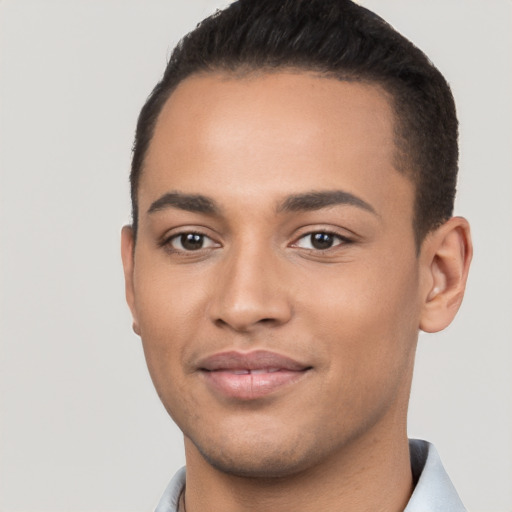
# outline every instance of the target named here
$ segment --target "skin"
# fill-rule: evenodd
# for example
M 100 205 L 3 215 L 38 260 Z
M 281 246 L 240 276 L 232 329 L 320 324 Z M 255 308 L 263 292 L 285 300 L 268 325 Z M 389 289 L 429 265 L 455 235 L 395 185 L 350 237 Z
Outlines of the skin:
M 448 326 L 461 302 L 471 254 L 468 224 L 463 218 L 453 218 L 427 236 L 417 254 L 412 223 L 415 190 L 412 182 L 394 168 L 393 114 L 386 96 L 377 86 L 343 82 L 305 72 L 256 73 L 244 78 L 212 73 L 190 77 L 179 85 L 160 114 L 146 159 L 139 190 L 139 228 L 136 245 L 130 226 L 122 230 L 122 249 L 128 303 L 132 311 L 135 331 L 141 336 L 149 371 L 162 402 L 184 434 L 187 460 L 186 511 L 341 510 L 403 510 L 411 494 L 412 483 L 406 432 L 406 418 L 418 329 L 434 332 Z M 211 389 L 198 369 L 200 359 L 227 350 L 241 351 L 270 350 L 298 361 L 310 368 L 301 378 L 257 400 L 229 399 Z M 348 193 L 360 200 L 288 210 L 290 196 L 335 191 Z M 215 212 L 189 211 L 160 199 L 170 193 L 207 196 L 214 204 Z M 204 236 L 200 250 L 185 250 L 181 234 L 193 232 Z M 332 233 L 332 247 L 320 250 L 312 245 L 311 233 Z

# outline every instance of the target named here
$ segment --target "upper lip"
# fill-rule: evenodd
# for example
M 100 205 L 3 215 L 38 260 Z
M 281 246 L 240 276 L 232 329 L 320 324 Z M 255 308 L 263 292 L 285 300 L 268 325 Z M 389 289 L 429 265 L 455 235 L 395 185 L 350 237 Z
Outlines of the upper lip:
M 200 370 L 212 371 L 229 370 L 256 370 L 265 369 L 295 371 L 301 371 L 312 368 L 287 356 L 264 350 L 257 350 L 248 352 L 229 351 L 218 353 L 200 360 L 198 366 Z

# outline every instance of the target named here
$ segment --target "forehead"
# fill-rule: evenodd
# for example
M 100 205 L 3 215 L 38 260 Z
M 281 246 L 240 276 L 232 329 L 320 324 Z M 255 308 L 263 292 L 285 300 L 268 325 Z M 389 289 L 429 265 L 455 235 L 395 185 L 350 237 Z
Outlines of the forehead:
M 153 138 L 146 156 L 140 187 L 140 207 L 144 208 L 143 202 L 154 200 L 156 194 L 170 190 L 217 195 L 221 189 L 226 198 L 261 192 L 267 195 L 300 193 L 307 189 L 348 188 L 349 193 L 362 186 L 382 193 L 384 184 L 393 189 L 393 182 L 406 179 L 394 169 L 394 117 L 387 95 L 379 86 L 356 82 L 347 82 L 303 72 L 254 73 L 243 77 L 217 73 L 195 75 L 185 80 L 177 87 L 164 106 L 156 124 Z

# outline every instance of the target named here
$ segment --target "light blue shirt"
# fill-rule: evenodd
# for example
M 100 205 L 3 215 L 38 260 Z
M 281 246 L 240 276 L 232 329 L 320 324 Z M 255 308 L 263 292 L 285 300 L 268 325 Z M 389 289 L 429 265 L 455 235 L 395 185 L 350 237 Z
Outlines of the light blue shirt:
M 409 440 L 411 464 L 414 480 L 417 482 L 414 491 L 404 512 L 467 512 L 447 474 L 443 467 L 439 456 L 434 446 L 426 441 L 418 440 Z M 157 507 L 154 512 L 178 512 L 178 501 L 185 484 L 185 468 L 183 467 L 175 475 L 166 489 Z

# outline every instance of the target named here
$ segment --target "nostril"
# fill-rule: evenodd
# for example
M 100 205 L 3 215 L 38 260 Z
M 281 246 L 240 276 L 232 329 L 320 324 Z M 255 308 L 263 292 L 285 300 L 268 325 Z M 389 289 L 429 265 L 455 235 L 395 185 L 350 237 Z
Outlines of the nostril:
M 260 289 L 255 290 L 242 281 L 229 289 L 225 289 L 213 298 L 207 312 L 210 319 L 218 328 L 229 328 L 240 332 L 249 331 L 260 326 L 269 328 L 287 323 L 292 316 L 292 310 L 285 293 L 262 293 Z
M 255 318 L 254 316 L 246 317 L 242 315 L 234 315 L 230 316 L 219 317 L 213 320 L 214 325 L 218 328 L 223 329 L 232 329 L 238 332 L 249 332 L 259 327 L 272 328 L 279 326 L 281 324 L 286 322 L 286 318 L 284 321 L 278 318 L 270 317 Z
M 229 325 L 227 322 L 220 318 L 214 321 L 214 324 L 218 327 L 225 327 Z

